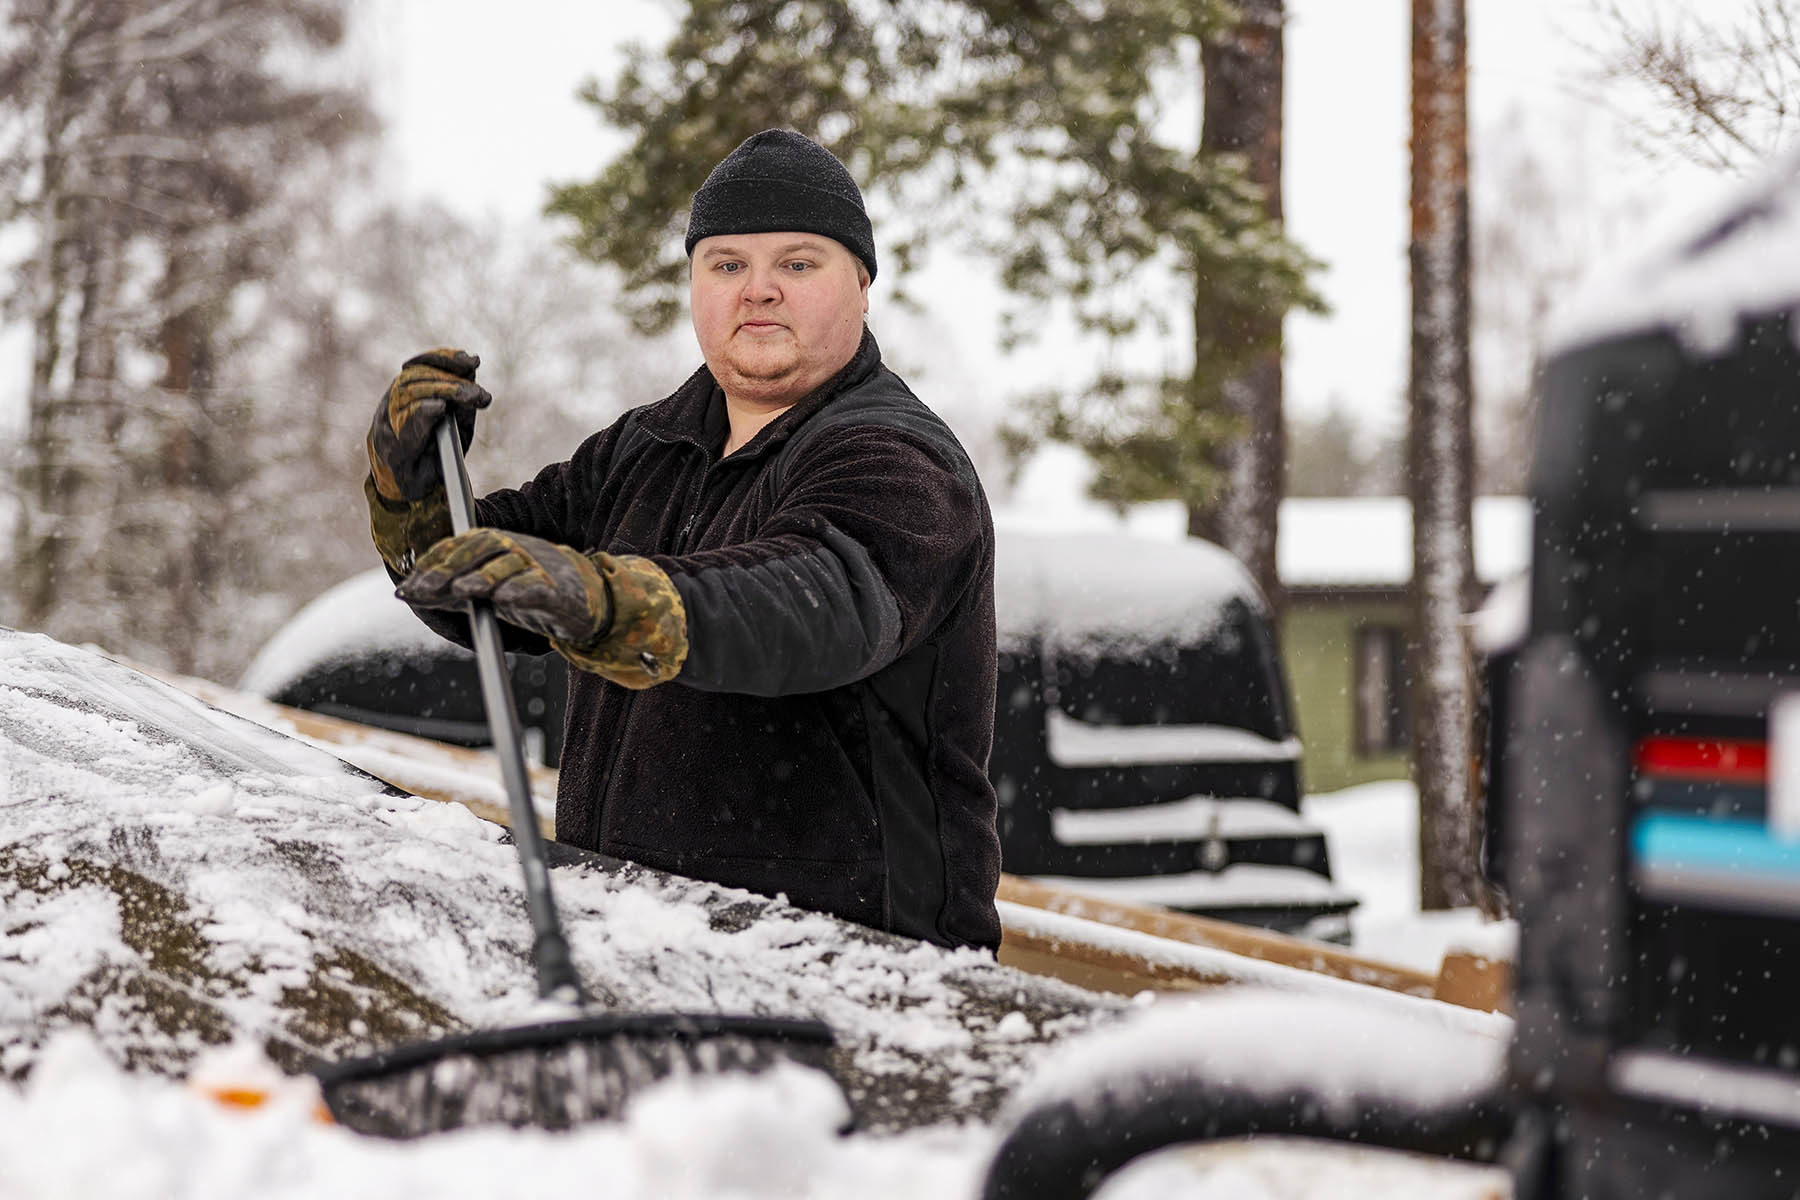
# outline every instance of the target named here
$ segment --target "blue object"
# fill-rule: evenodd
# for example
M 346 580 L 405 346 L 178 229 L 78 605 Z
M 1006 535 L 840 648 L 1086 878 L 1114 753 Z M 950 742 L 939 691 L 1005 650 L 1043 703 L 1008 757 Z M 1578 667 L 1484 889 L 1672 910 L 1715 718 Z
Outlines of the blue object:
M 1650 813 L 1639 817 L 1631 832 L 1631 853 L 1640 866 L 1677 866 L 1689 869 L 1739 871 L 1800 877 L 1800 839 L 1777 838 L 1762 821 L 1694 816 L 1684 813 Z

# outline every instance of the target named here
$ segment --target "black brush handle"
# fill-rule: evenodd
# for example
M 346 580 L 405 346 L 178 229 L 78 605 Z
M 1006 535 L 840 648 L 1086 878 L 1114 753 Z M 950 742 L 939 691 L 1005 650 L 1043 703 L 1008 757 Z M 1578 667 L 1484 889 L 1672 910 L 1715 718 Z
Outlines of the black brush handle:
M 520 727 L 506 669 L 497 618 L 489 606 L 472 602 L 468 608 L 484 706 L 508 801 L 512 834 L 518 851 L 533 934 L 533 956 L 540 997 L 581 1004 L 584 998 L 556 909 L 547 866 L 545 848 L 532 802 Z M 437 426 L 437 444 L 448 495 L 453 531 L 461 534 L 474 526 L 474 500 L 463 458 L 461 440 L 453 420 L 447 418 Z

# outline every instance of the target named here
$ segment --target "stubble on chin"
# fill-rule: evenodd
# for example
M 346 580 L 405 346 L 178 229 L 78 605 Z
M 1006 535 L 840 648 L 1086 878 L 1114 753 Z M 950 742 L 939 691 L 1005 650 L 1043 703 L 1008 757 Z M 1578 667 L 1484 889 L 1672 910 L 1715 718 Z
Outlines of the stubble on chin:
M 797 382 L 800 374 L 799 363 L 772 363 L 762 364 L 733 362 L 726 365 L 726 370 L 718 379 L 727 394 L 745 402 L 763 405 L 780 405 L 798 399 L 805 389 L 798 387 Z

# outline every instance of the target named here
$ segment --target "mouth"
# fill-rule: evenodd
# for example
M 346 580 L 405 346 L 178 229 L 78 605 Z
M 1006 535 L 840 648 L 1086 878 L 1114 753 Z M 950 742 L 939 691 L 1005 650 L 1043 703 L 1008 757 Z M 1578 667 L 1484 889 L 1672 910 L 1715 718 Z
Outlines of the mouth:
M 740 324 L 739 331 L 754 334 L 763 334 L 786 329 L 785 325 L 774 321 L 745 321 Z

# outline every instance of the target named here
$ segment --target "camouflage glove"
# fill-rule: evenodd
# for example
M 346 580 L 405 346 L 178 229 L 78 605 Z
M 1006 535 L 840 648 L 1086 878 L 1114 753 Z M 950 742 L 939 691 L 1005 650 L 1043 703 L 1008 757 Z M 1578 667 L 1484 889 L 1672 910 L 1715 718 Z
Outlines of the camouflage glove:
M 531 536 L 482 527 L 440 542 L 423 555 L 396 594 L 412 606 L 450 609 L 471 601 L 489 602 L 500 619 L 542 635 L 573 664 L 628 687 L 645 688 L 673 677 L 685 661 L 687 650 L 685 610 L 670 579 L 656 564 L 638 556 L 584 555 L 568 547 Z
M 372 476 L 365 478 L 364 488 L 374 543 L 384 562 L 400 578 L 412 571 L 417 558 L 440 540 L 452 536 L 453 532 L 446 491 L 441 487 L 432 489 L 425 498 L 410 502 L 392 502 L 381 496 Z
M 491 395 L 473 381 L 480 357 L 442 347 L 409 358 L 383 395 L 366 440 L 372 476 L 378 495 L 391 502 L 418 501 L 443 483 L 435 443 L 435 430 L 447 412 L 454 415 L 465 450 L 472 440 L 476 411 L 491 404 Z
M 637 691 L 674 678 L 684 665 L 689 647 L 685 606 L 670 576 L 648 558 L 632 555 L 615 556 L 598 551 L 588 557 L 603 578 L 613 606 L 610 628 L 595 644 L 584 646 L 552 638 L 552 644 L 572 665 Z

